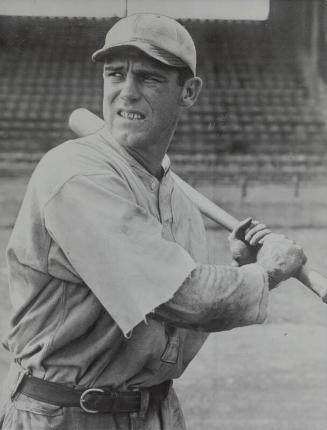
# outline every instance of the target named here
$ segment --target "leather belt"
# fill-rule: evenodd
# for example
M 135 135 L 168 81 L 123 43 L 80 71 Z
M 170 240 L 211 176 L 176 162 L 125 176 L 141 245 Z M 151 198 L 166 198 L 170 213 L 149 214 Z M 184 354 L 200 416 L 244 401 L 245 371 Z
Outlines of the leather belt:
M 83 390 L 73 388 L 60 384 L 48 381 L 25 374 L 22 379 L 16 391 L 36 400 L 64 407 L 74 407 L 78 406 L 88 413 L 135 413 L 140 411 L 144 405 L 144 396 L 147 404 L 150 399 L 159 402 L 165 399 L 172 384 L 171 380 L 166 381 L 161 384 L 152 387 L 122 391 L 115 390 L 107 387 L 96 387 Z

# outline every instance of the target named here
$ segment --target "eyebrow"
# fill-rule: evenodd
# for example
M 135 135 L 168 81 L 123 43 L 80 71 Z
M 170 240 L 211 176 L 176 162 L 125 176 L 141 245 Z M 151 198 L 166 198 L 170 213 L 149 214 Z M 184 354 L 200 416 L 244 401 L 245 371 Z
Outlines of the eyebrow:
M 151 67 L 144 67 L 140 66 L 142 67 L 135 69 L 137 70 L 133 70 L 134 75 L 138 75 L 142 74 L 147 75 L 147 74 L 161 79 L 166 79 L 165 72 L 158 71 Z M 123 64 L 119 65 L 105 64 L 104 67 L 104 71 L 111 71 L 116 72 L 124 70 L 125 66 Z
M 114 71 L 119 71 L 125 68 L 124 67 L 123 65 L 118 65 L 116 66 L 108 64 L 105 64 L 104 67 L 104 71 L 109 71 L 107 70 Z

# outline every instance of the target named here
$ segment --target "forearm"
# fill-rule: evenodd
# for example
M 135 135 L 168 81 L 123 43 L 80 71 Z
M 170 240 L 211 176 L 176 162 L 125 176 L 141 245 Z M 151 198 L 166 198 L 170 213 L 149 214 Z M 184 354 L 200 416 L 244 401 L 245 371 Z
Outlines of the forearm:
M 154 313 L 156 317 L 177 326 L 206 331 L 219 331 L 241 326 L 263 322 L 266 317 L 266 313 L 268 297 L 268 280 L 265 272 L 258 264 L 250 264 L 239 268 L 227 266 L 201 265 L 193 271 L 191 275 L 178 290 L 172 299 L 156 309 Z

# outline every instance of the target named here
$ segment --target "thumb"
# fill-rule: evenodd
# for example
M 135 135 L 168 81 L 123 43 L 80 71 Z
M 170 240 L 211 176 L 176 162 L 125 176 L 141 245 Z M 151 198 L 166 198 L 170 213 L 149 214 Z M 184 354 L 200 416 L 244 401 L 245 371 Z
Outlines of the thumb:
M 236 226 L 231 233 L 229 237 L 230 240 L 237 239 L 244 239 L 245 232 L 251 225 L 252 221 L 252 217 L 249 217 L 239 222 Z

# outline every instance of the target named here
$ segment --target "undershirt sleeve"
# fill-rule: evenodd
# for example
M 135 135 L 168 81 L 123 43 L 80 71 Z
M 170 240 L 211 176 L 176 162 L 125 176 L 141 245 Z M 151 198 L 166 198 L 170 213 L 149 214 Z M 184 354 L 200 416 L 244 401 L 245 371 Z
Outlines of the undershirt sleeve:
M 107 181 L 110 187 L 98 182 L 91 176 L 76 176 L 65 183 L 45 205 L 44 214 L 46 228 L 82 281 L 89 287 L 121 329 L 125 335 L 135 326 L 144 319 L 146 315 L 159 305 L 169 300 L 197 265 L 189 254 L 179 244 L 163 239 L 162 234 L 162 227 L 159 221 L 136 203 L 132 193 L 121 178 L 114 177 Z
M 197 267 L 169 301 L 156 309 L 153 316 L 177 326 L 210 332 L 228 330 L 237 327 L 264 322 L 267 314 L 268 296 L 268 277 L 265 270 L 255 263 L 236 268 L 228 266 L 208 265 L 202 265 Z

